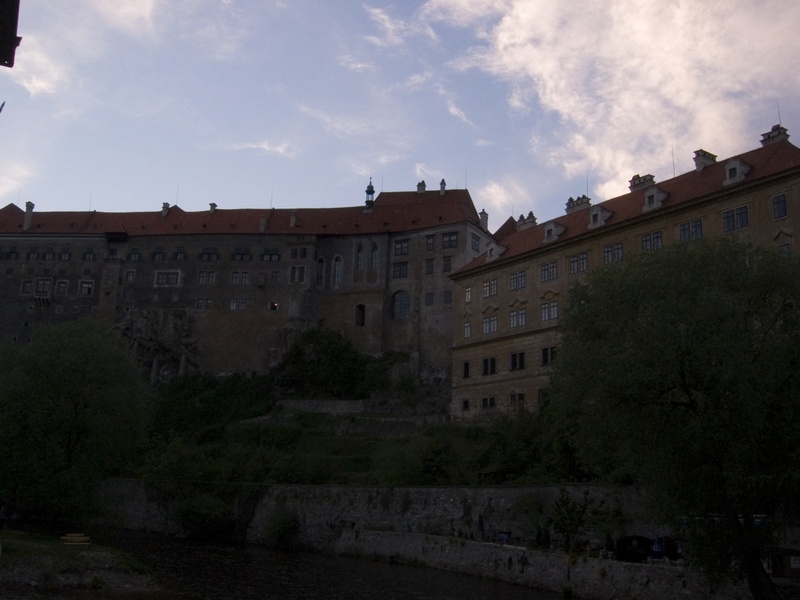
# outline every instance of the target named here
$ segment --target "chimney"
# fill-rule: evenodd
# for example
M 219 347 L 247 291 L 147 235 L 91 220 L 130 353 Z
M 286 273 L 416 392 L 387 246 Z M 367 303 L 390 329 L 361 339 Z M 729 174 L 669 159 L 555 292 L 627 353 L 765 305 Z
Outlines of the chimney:
M 444 179 L 442 179 L 440 183 L 440 196 L 441 196 L 445 195 L 446 187 L 446 183 Z
M 532 227 L 537 224 L 537 220 L 533 212 L 529 211 L 527 218 L 521 214 L 517 222 L 517 230 L 523 230 Z
M 590 198 L 585 195 L 583 195 L 575 199 L 569 198 L 566 204 L 566 215 L 584 209 L 590 208 L 591 204 Z
M 480 225 L 484 230 L 488 232 L 488 214 L 483 208 L 479 214 L 480 224 Z
M 420 194 L 425 193 L 426 189 L 426 185 L 424 179 L 417 184 L 417 193 Z
M 26 210 L 25 212 L 23 224 L 23 231 L 26 231 L 30 229 L 32 223 L 32 219 L 33 211 L 35 204 L 29 201 L 25 205 Z
M 259 232 L 263 234 L 266 230 L 267 220 L 267 216 L 265 215 L 260 217 L 259 224 Z
M 297 226 L 297 220 L 296 209 L 292 209 L 290 212 L 289 225 L 290 228 L 293 228 Z
M 694 156 L 694 160 L 696 172 L 701 172 L 704 168 L 713 164 L 716 162 L 716 155 L 710 153 L 702 149 L 700 149 L 695 151 Z
M 629 189 L 631 192 L 637 190 L 642 189 L 651 185 L 655 184 L 654 177 L 652 174 L 641 176 L 639 174 L 635 174 L 629 183 Z
M 215 211 L 217 207 L 217 204 L 213 202 L 212 202 L 210 203 L 209 204 L 210 212 L 212 215 Z
M 762 134 L 762 139 L 761 141 L 762 147 L 772 143 L 784 140 L 788 140 L 789 136 L 787 129 L 778 124 L 777 124 L 772 127 L 770 132 Z
M 162 204 L 161 215 L 164 217 L 166 217 L 168 213 L 170 207 L 169 203 L 165 202 Z

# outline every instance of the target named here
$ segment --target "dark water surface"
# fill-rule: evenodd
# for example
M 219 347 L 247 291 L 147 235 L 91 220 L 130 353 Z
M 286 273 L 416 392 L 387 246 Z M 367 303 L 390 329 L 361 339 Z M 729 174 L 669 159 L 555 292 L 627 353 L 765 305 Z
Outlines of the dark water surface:
M 95 541 L 122 549 L 152 568 L 165 593 L 146 593 L 120 597 L 153 600 L 205 599 L 212 600 L 291 598 L 337 600 L 398 600 L 402 599 L 435 600 L 556 600 L 559 596 L 509 584 L 429 568 L 390 564 L 352 558 L 311 553 L 281 553 L 258 546 L 200 544 L 129 532 L 104 532 L 92 535 Z

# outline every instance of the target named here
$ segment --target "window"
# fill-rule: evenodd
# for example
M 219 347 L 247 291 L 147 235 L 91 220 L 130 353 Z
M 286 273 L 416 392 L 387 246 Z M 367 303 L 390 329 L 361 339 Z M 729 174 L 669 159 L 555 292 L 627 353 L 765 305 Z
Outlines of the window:
M 777 247 L 778 252 L 782 255 L 785 256 L 790 254 L 791 249 L 789 244 L 782 244 Z
M 279 280 L 279 272 L 277 271 L 272 271 L 270 274 L 270 283 L 273 284 L 277 283 Z
M 483 366 L 482 374 L 485 375 L 496 374 L 496 362 L 494 357 L 490 358 L 484 358 L 482 366 Z
M 343 259 L 339 256 L 335 256 L 333 264 L 333 285 L 340 285 L 342 281 L 343 269 Z
M 511 353 L 511 371 L 513 371 L 525 369 L 525 352 L 520 352 L 516 353 Z
M 425 273 L 428 274 L 433 274 L 434 270 L 434 260 L 432 259 L 426 259 L 425 264 Z
M 511 405 L 524 404 L 525 400 L 525 396 L 524 392 L 512 392 L 509 396 L 509 404 Z
M 446 256 L 442 258 L 442 271 L 445 272 L 449 272 L 451 269 L 451 258 L 450 256 Z
M 480 250 L 480 238 L 478 235 L 472 234 L 471 239 L 471 246 L 472 250 L 479 252 Z
M 523 327 L 526 323 L 526 309 L 522 308 L 523 309 L 510 310 L 510 328 Z
M 660 249 L 662 246 L 662 233 L 660 230 L 642 235 L 642 251 L 647 252 Z
M 319 286 L 324 287 L 325 281 L 325 263 L 324 259 L 320 257 L 317 261 L 316 284 Z
M 51 261 L 55 260 L 55 254 L 52 248 L 48 248 L 44 254 L 43 259 L 46 261 Z M 115 253 L 114 258 L 116 258 L 116 251 L 114 251 Z
M 614 263 L 623 261 L 623 245 L 621 241 L 616 243 L 604 246 L 604 264 L 608 265 Z
M 483 283 L 483 297 L 485 298 L 497 295 L 497 279 L 492 279 L 494 280 L 487 281 Z
M 355 307 L 354 321 L 356 327 L 365 327 L 365 304 L 357 304 Z M 277 310 L 277 304 L 276 307 Z
M 161 261 L 165 260 L 165 253 L 163 248 L 159 247 L 155 249 L 155 250 L 151 255 L 151 260 L 156 261 Z
M 748 206 L 741 206 L 723 212 L 723 229 L 725 233 L 749 227 Z
M 450 290 L 445 290 L 443 293 L 443 304 L 448 305 L 452 304 L 452 291 Z
M 173 253 L 173 259 L 177 261 L 181 261 L 186 260 L 186 252 L 183 250 L 177 250 L 177 251 Z
M 236 271 L 235 271 L 231 273 L 231 283 L 237 286 L 240 282 L 240 272 Z
M 25 295 L 29 295 L 31 294 L 33 289 L 33 285 L 32 281 L 28 280 L 24 280 L 22 283 L 21 288 L 21 294 Z
M 278 249 L 272 248 L 268 248 L 263 251 L 261 256 L 261 260 L 266 262 L 271 261 L 280 261 L 280 255 Z
M 430 251 L 435 249 L 435 236 L 431 235 L 427 235 L 429 236 L 426 236 L 426 250 Z
M 464 291 L 465 292 L 465 296 L 464 300 L 466 304 L 471 302 L 471 287 L 466 287 Z
M 279 302 L 272 300 L 269 304 L 269 308 L 271 311 L 275 311 L 279 310 Z
M 127 270 L 125 274 L 125 282 L 128 283 L 133 282 L 135 278 L 135 271 L 133 270 Z
M 291 248 L 291 259 L 305 259 L 307 256 L 307 249 L 305 246 L 300 248 Z
M 26 260 L 37 260 L 38 258 L 38 252 L 35 248 L 26 253 Z
M 496 404 L 494 395 L 490 397 L 486 397 L 482 398 L 482 407 L 483 409 L 487 409 L 494 408 Z
M 516 290 L 525 288 L 525 271 L 523 270 L 510 274 L 510 290 Z
M 356 271 L 362 271 L 364 268 L 364 252 L 362 244 L 358 244 L 356 252 L 356 263 L 355 267 Z
M 550 281 L 557 279 L 557 262 L 553 261 L 546 264 L 542 264 L 540 267 L 540 278 L 541 282 L 545 282 Z
M 448 233 L 442 234 L 442 248 L 453 248 L 457 247 L 458 243 L 457 236 L 457 232 Z
M 396 320 L 403 319 L 409 315 L 410 309 L 410 297 L 408 292 L 402 290 L 395 293 L 392 297 L 392 318 Z
M 155 286 L 175 286 L 179 285 L 180 275 L 180 271 L 156 271 L 155 276 Z
M 467 399 L 463 399 L 462 402 L 462 411 L 468 411 L 470 407 L 469 404 L 469 400 Z
M 230 311 L 241 311 L 245 310 L 246 306 L 246 300 L 242 299 L 231 299 L 230 304 Z
M 70 260 L 71 254 L 69 250 L 69 248 L 62 248 L 61 252 L 59 254 L 59 260 L 65 262 Z
M 196 303 L 196 308 L 202 310 L 206 308 L 206 300 L 208 299 L 202 298 L 197 298 Z
M 294 266 L 290 268 L 290 283 L 300 283 L 304 282 L 305 272 L 305 266 Z
M 495 333 L 497 330 L 497 315 L 491 315 L 493 316 L 483 317 L 483 334 Z
M 425 297 L 425 304 L 429 306 L 433 304 L 434 296 L 433 292 L 426 292 Z
M 394 255 L 397 256 L 403 255 L 407 255 L 409 250 L 409 239 L 399 240 L 394 242 Z
M 214 261 L 219 259 L 219 254 L 217 248 L 208 247 L 203 249 L 201 253 L 200 252 L 199 259 L 202 261 Z
M 679 224 L 679 238 L 681 242 L 686 242 L 694 240 L 702 239 L 703 235 L 702 219 L 696 219 Z
M 378 258 L 378 249 L 377 244 L 373 243 L 372 245 L 371 254 L 370 265 L 370 269 L 374 271 L 378 270 L 379 259 Z
M 550 364 L 555 361 L 556 355 L 556 347 L 546 347 L 542 349 L 542 357 L 541 362 L 542 366 L 546 366 Z
M 787 216 L 787 209 L 786 198 L 785 194 L 781 194 L 773 197 L 773 206 L 774 218 L 777 219 L 783 218 Z
M 408 264 L 406 261 L 401 263 L 394 263 L 392 272 L 393 278 L 404 278 L 408 276 Z
M 83 280 L 78 282 L 78 292 L 80 296 L 91 296 L 93 293 L 93 288 L 94 282 L 91 280 Z
M 56 284 L 56 294 L 61 295 L 66 295 L 68 291 L 68 280 L 59 280 Z
M 141 253 L 139 248 L 132 248 L 128 256 L 128 260 L 132 262 L 141 261 Z M 65 250 L 62 254 L 62 258 L 66 253 L 67 257 L 61 260 L 68 260 L 69 252 Z
M 249 261 L 253 258 L 249 248 L 235 248 L 234 252 L 232 257 L 234 261 Z
M 583 252 L 578 254 L 570 256 L 570 274 L 572 275 L 582 273 L 588 271 L 588 256 L 586 252 Z
M 464 323 L 464 338 L 466 339 L 471 337 L 471 321 L 470 323 L 469 321 Z
M 463 366 L 463 378 L 469 378 L 470 376 L 470 362 L 468 361 L 464 361 Z
M 52 280 L 50 279 L 37 279 L 35 283 L 35 290 L 34 292 L 36 296 L 49 296 L 51 290 Z
M 556 320 L 558 317 L 558 301 L 551 301 L 542 303 L 541 308 L 541 320 L 544 321 Z

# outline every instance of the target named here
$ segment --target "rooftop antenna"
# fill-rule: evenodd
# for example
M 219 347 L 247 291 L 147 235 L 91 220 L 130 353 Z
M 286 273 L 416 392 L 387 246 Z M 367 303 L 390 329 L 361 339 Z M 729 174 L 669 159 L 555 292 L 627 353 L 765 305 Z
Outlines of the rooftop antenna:
M 586 178 L 586 195 L 588 198 L 589 194 L 589 177 L 587 173 Z
M 89 208 L 90 212 L 92 209 L 92 203 L 93 195 L 93 191 L 90 191 Z
M 465 167 L 465 182 L 464 189 L 468 189 L 467 180 L 467 170 Z
M 384 190 L 384 177 L 382 172 L 381 174 L 381 192 L 385 191 Z
M 677 176 L 676 175 L 675 163 L 674 152 L 674 146 L 672 143 L 671 145 L 672 161 L 673 173 L 673 177 Z
M 780 104 L 779 100 L 776 100 L 778 117 L 778 124 L 781 125 L 782 125 L 781 115 L 780 108 Z
M 274 208 L 273 207 L 274 188 L 271 188 L 270 203 L 270 209 Z
M 175 203 L 176 207 L 178 205 L 179 193 L 179 184 L 177 184 L 176 187 L 176 192 Z

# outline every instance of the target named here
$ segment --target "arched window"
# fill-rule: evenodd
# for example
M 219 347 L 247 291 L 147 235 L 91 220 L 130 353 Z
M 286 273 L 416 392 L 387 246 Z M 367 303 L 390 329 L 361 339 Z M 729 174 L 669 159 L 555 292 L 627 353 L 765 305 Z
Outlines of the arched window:
M 342 280 L 343 262 L 341 256 L 335 256 L 333 263 L 333 274 L 332 279 L 333 285 L 340 285 Z
M 374 271 L 378 270 L 378 249 L 377 244 L 373 242 L 372 245 L 371 250 L 370 269 Z
M 364 268 L 364 252 L 363 247 L 361 243 L 358 243 L 356 251 L 356 260 L 355 271 L 362 271 Z
M 410 297 L 408 292 L 402 290 L 395 293 L 392 297 L 392 318 L 396 320 L 406 318 L 410 311 Z

